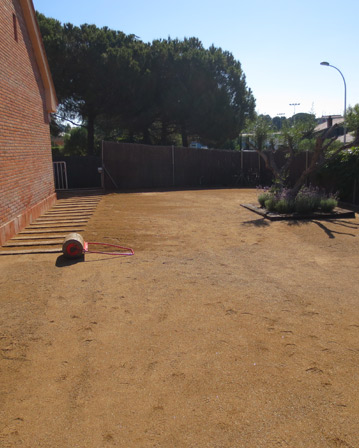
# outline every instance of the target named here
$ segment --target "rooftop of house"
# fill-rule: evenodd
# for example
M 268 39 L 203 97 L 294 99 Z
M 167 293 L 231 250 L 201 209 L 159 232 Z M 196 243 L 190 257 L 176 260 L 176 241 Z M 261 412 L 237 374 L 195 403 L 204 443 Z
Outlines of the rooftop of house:
M 316 131 L 320 131 L 332 126 L 332 125 L 339 124 L 344 122 L 344 117 L 340 115 L 333 115 L 329 116 L 323 116 L 318 120 L 319 124 L 317 125 L 315 129 Z
M 315 131 L 319 132 L 324 130 L 334 125 L 339 125 L 344 123 L 344 117 L 340 115 L 332 115 L 330 116 L 324 116 L 319 119 L 319 124 L 316 126 Z M 351 143 L 354 139 L 353 135 L 347 132 L 346 135 L 346 143 Z M 340 135 L 337 140 L 341 142 L 342 143 L 344 143 L 344 135 Z

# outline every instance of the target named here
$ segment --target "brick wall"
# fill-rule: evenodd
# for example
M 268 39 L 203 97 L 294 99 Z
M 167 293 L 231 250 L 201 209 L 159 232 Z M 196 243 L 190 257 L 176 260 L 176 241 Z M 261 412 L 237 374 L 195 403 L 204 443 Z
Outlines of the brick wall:
M 18 0 L 1 0 L 0 5 L 0 245 L 16 231 L 27 224 L 53 203 L 55 199 L 48 114 L 45 107 L 45 92 L 23 16 L 21 7 Z

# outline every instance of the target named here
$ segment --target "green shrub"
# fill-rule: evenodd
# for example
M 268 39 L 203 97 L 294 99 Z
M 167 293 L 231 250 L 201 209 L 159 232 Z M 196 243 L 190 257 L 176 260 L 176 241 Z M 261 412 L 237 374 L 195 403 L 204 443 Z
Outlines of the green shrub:
M 318 210 L 320 206 L 320 204 L 322 197 L 318 195 L 314 197 L 311 200 L 311 205 L 313 210 Z
M 69 133 L 65 134 L 64 139 L 64 146 L 63 155 L 87 155 L 87 130 L 82 127 L 74 127 L 70 129 Z
M 276 211 L 276 206 L 277 202 L 275 198 L 272 196 L 270 196 L 269 199 L 266 200 L 264 204 L 265 208 L 270 212 L 272 212 Z
M 306 214 L 311 212 L 314 210 L 312 204 L 306 197 L 298 196 L 295 201 L 295 205 L 294 208 L 297 213 Z
M 354 182 L 356 182 L 358 186 L 359 160 L 359 147 L 355 147 L 347 151 L 343 151 L 329 161 L 318 173 L 316 177 L 318 182 L 330 190 L 336 190 L 341 201 L 348 202 L 352 202 L 353 196 Z
M 318 188 L 308 187 L 302 187 L 302 188 L 294 199 L 291 189 L 283 188 L 282 190 L 274 189 L 264 191 L 258 195 L 258 201 L 262 207 L 266 208 L 270 212 L 276 212 L 280 214 L 288 214 L 294 212 L 294 211 L 301 214 L 308 214 L 319 209 L 326 212 L 332 211 L 337 205 L 337 200 L 333 197 L 326 196 L 324 191 L 320 191 Z
M 326 212 L 332 212 L 337 205 L 338 203 L 336 199 L 332 198 L 323 198 L 320 202 L 320 207 L 321 211 Z
M 295 199 L 295 211 L 299 213 L 303 213 L 304 214 L 312 212 L 318 209 L 320 205 L 320 202 L 323 197 L 323 195 L 319 193 L 318 189 L 306 188 L 308 187 L 303 187 L 298 194 Z
M 258 201 L 261 207 L 265 207 L 265 201 L 271 198 L 273 196 L 269 193 L 264 192 L 258 195 Z
M 275 209 L 278 213 L 282 214 L 286 214 L 291 213 L 294 211 L 294 205 L 293 201 L 290 201 L 286 199 L 281 199 L 276 203 L 275 208 Z

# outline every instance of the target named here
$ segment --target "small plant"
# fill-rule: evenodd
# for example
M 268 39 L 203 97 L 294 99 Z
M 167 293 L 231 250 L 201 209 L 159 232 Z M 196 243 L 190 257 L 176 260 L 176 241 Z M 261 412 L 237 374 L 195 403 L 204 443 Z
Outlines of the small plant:
M 320 204 L 320 210 L 324 212 L 332 212 L 337 205 L 338 205 L 338 201 L 334 198 L 332 197 L 328 197 L 330 198 L 325 198 L 321 199 Z
M 320 202 L 324 195 L 320 193 L 318 189 L 314 189 L 309 187 L 303 187 L 299 192 L 295 199 L 295 211 L 299 213 L 305 213 L 303 214 L 309 213 L 318 209 L 320 205 Z
M 295 197 L 290 189 L 284 188 L 279 189 L 276 185 L 270 189 L 266 189 L 259 194 L 258 199 L 261 206 L 272 212 L 276 212 L 282 214 L 287 214 L 295 212 L 302 214 L 308 214 L 319 209 L 324 212 L 331 212 L 337 205 L 337 200 L 334 196 L 329 197 L 317 188 L 309 187 L 303 187 Z
M 314 211 L 313 205 L 305 196 L 301 196 L 296 198 L 294 208 L 295 212 L 302 214 L 307 214 L 313 211 Z
M 266 200 L 264 204 L 265 208 L 269 211 L 272 212 L 276 211 L 276 207 L 277 201 L 275 197 L 274 196 L 270 196 L 269 199 Z
M 282 198 L 284 199 L 279 199 L 277 203 L 276 204 L 275 209 L 278 213 L 282 214 L 286 214 L 291 213 L 294 211 L 294 205 L 293 201 L 289 200 Z
M 271 198 L 272 197 L 271 193 L 267 192 L 261 192 L 258 197 L 258 201 L 261 207 L 265 207 L 265 201 Z

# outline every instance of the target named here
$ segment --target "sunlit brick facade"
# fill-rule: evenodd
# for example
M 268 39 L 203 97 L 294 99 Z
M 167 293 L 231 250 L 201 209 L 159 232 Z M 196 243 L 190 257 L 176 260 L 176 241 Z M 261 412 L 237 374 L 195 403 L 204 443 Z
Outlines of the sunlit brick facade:
M 53 176 L 49 122 L 49 113 L 56 110 L 56 98 L 39 30 L 36 21 L 32 0 L 0 0 L 0 7 L 0 245 L 36 218 L 53 204 L 56 199 Z

